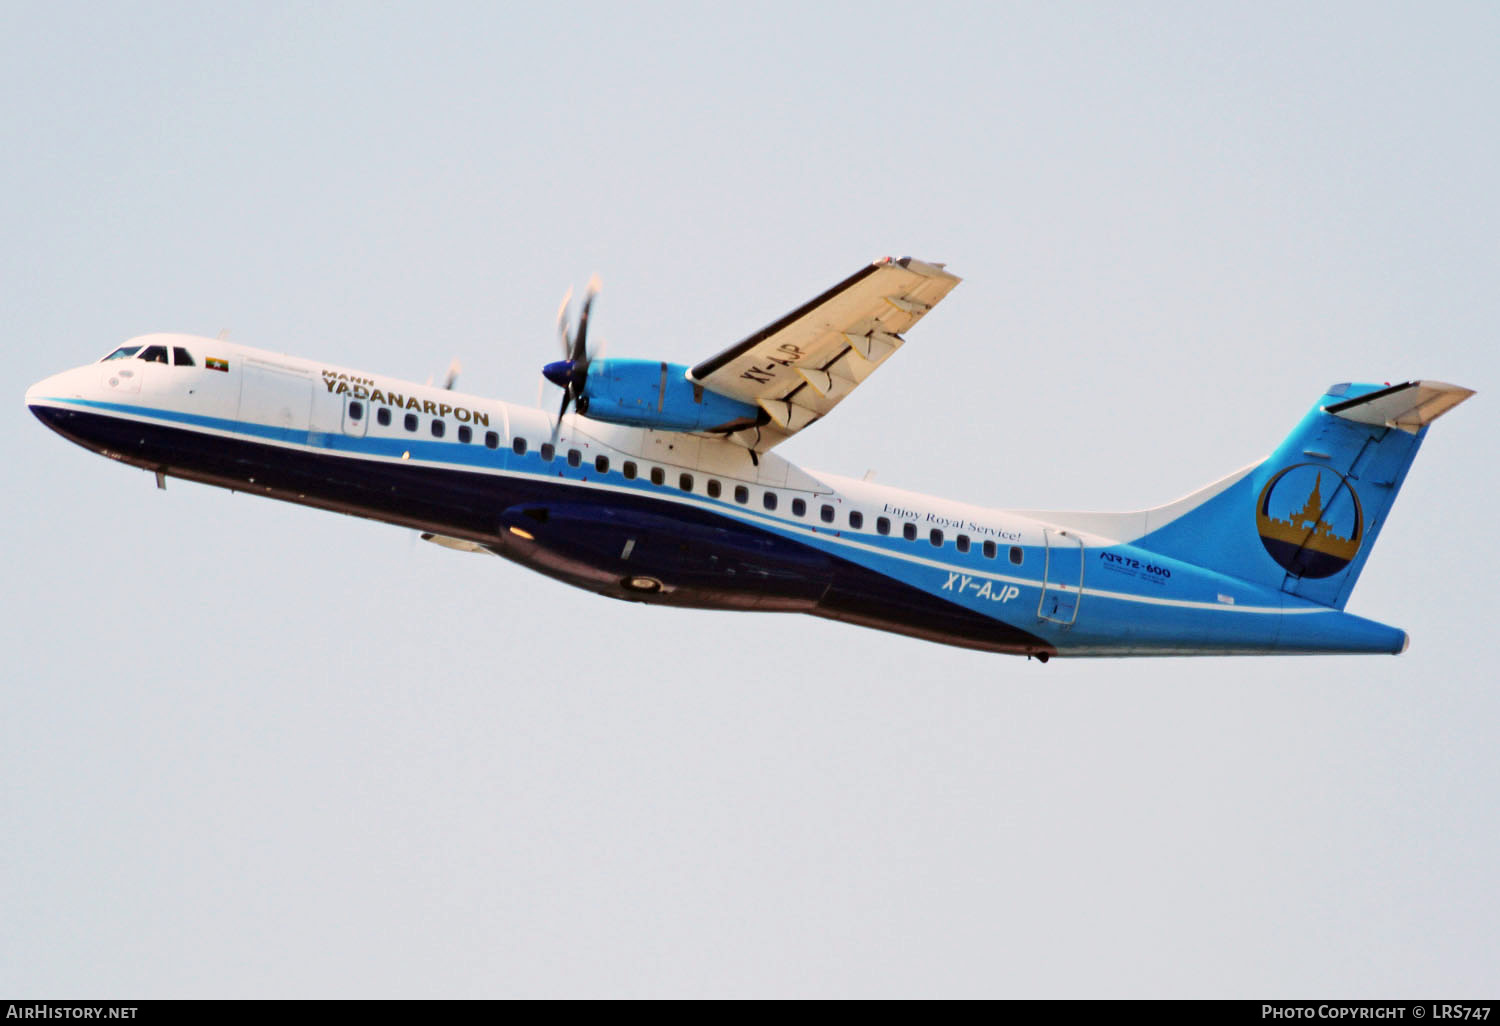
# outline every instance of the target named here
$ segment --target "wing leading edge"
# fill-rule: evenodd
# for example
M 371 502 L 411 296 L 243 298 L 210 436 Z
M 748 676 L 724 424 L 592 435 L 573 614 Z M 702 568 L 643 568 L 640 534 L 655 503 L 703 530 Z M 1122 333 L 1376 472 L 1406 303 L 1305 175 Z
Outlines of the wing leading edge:
M 690 370 L 689 380 L 714 392 L 758 406 L 764 412 L 760 423 L 727 433 L 724 437 L 755 451 L 765 451 L 825 416 L 904 343 L 903 334 L 961 281 L 941 265 L 907 258 L 878 260 L 783 317 Z

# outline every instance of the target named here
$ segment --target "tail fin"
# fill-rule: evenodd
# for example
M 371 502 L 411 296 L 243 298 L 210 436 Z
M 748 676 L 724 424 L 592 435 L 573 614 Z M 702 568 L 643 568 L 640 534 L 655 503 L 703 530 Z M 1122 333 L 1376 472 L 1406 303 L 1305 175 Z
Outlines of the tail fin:
M 1266 461 L 1167 508 L 1178 514 L 1165 524 L 1153 516 L 1150 529 L 1132 542 L 1136 546 L 1342 609 L 1371 551 L 1431 421 L 1474 394 L 1471 390 L 1435 381 L 1416 381 L 1394 386 L 1343 384 L 1333 386 Z

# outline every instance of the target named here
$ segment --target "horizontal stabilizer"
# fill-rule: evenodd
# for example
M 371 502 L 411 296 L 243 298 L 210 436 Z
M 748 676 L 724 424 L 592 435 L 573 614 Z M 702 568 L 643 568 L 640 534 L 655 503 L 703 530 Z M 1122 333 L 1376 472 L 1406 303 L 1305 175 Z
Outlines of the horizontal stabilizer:
M 1393 386 L 1349 400 L 1325 406 L 1323 411 L 1348 420 L 1371 425 L 1398 428 L 1408 433 L 1413 434 L 1474 394 L 1473 390 L 1437 381 L 1413 381 Z

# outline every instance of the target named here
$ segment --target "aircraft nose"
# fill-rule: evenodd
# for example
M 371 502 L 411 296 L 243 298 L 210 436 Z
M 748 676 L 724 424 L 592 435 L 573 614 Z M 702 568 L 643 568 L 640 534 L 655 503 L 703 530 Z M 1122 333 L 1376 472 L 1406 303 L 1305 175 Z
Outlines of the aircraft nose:
M 54 431 L 59 430 L 58 418 L 64 412 L 57 407 L 49 404 L 45 400 L 58 396 L 59 391 L 57 387 L 59 375 L 53 375 L 34 384 L 26 390 L 25 399 L 27 408 L 46 426 Z
M 35 412 L 41 400 L 48 398 L 54 398 L 60 395 L 62 374 L 56 374 L 40 380 L 28 388 L 25 394 L 25 404 Z
M 84 383 L 80 375 L 80 369 L 75 369 L 52 375 L 33 384 L 25 393 L 25 402 L 28 409 L 45 424 L 56 429 L 59 417 L 66 415 L 71 407 L 67 400 L 84 398 Z
M 47 428 L 81 445 L 92 446 L 86 437 L 85 422 L 87 418 L 76 401 L 88 397 L 90 383 L 97 378 L 92 367 L 85 366 L 54 374 L 35 383 L 25 392 L 25 402 L 32 414 Z

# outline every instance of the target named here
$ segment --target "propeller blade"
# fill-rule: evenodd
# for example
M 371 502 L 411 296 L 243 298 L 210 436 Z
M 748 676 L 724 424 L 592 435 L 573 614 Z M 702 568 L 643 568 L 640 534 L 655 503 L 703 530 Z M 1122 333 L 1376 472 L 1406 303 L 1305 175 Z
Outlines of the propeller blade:
M 570 285 L 558 310 L 557 319 L 558 330 L 561 346 L 563 359 L 569 359 L 572 347 L 567 326 L 567 314 L 574 290 Z
M 602 286 L 599 276 L 595 273 L 589 281 L 579 321 L 577 334 L 570 357 L 575 363 L 586 369 L 590 358 L 586 342 L 588 325 L 592 304 L 601 290 Z
M 443 386 L 444 390 L 452 390 L 453 387 L 462 368 L 456 356 L 450 364 L 446 376 L 445 381 Z
M 560 432 L 562 420 L 566 414 L 569 403 L 573 400 L 573 395 L 572 388 L 570 387 L 565 390 L 560 408 L 553 429 L 551 437 L 551 444 L 555 448 Z
M 587 347 L 586 343 L 590 311 L 595 294 L 591 293 L 585 299 L 579 319 L 577 332 L 573 342 L 572 352 L 568 358 L 576 365 L 583 366 L 587 359 Z

